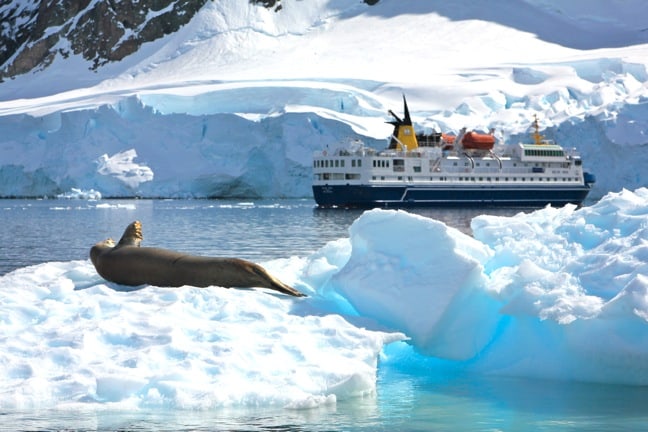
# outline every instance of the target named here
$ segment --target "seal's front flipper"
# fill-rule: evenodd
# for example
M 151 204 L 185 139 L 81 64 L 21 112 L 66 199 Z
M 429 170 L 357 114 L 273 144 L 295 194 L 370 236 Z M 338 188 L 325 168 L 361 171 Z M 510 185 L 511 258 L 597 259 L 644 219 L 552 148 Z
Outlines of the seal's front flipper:
M 117 247 L 124 246 L 132 246 L 139 247 L 141 242 L 143 239 L 141 223 L 140 221 L 133 221 L 125 230 L 117 246 Z

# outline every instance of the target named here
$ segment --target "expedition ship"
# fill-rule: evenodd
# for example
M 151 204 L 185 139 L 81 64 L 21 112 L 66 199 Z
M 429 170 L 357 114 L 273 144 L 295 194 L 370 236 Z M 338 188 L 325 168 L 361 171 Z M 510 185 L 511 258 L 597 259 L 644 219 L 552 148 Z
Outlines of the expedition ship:
M 387 150 L 377 151 L 358 142 L 332 152 L 316 152 L 313 161 L 313 195 L 319 207 L 362 207 L 465 206 L 528 206 L 541 207 L 547 205 L 562 206 L 568 203 L 580 204 L 586 197 L 595 181 L 594 175 L 583 171 L 582 160 L 575 150 L 566 151 L 563 147 L 545 139 L 540 135 L 537 117 L 534 122 L 533 143 L 521 143 L 506 146 L 498 155 L 495 150 L 495 138 L 492 133 L 486 134 L 463 130 L 455 136 L 438 133 L 427 135 L 415 134 L 406 101 L 404 96 L 404 119 L 400 118 L 390 110 L 394 130 Z

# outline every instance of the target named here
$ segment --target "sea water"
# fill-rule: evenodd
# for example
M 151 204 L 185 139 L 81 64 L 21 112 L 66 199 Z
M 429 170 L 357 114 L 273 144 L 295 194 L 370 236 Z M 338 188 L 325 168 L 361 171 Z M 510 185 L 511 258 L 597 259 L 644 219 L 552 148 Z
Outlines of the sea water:
M 409 369 L 387 355 L 379 364 L 376 394 L 344 400 L 314 409 L 294 410 L 264 406 L 202 410 L 114 410 L 93 405 L 75 410 L 37 409 L 26 410 L 0 409 L 0 430 L 255 430 L 354 431 L 401 430 L 409 431 L 450 430 L 492 431 L 497 430 L 602 430 L 640 430 L 648 426 L 648 388 L 475 376 L 445 372 L 439 375 L 433 364 L 419 363 L 417 368 Z M 237 256 L 260 262 L 294 256 L 308 256 L 332 240 L 348 236 L 347 228 L 362 212 L 353 210 L 317 210 L 311 200 L 243 201 L 108 200 L 103 201 L 48 200 L 2 200 L 0 206 L 0 275 L 30 265 L 54 261 L 85 260 L 92 244 L 107 237 L 119 238 L 126 225 L 134 220 L 143 221 L 144 244 L 212 256 Z M 470 218 L 485 211 L 430 209 L 418 211 L 469 233 Z M 485 212 L 507 215 L 517 213 L 519 209 L 491 210 Z
M 162 247 L 205 256 L 233 256 L 256 261 L 309 255 L 330 241 L 348 236 L 348 227 L 363 211 L 352 209 L 318 209 L 312 200 L 275 200 L 251 201 L 229 200 L 111 200 L 91 201 L 65 200 L 0 200 L 0 275 L 21 267 L 45 262 L 87 259 L 90 247 L 95 243 L 110 237 L 117 241 L 129 223 L 139 219 L 143 226 L 144 246 Z M 521 209 L 475 209 L 420 209 L 412 211 L 440 220 L 469 234 L 471 218 L 481 213 L 508 215 L 514 214 Z

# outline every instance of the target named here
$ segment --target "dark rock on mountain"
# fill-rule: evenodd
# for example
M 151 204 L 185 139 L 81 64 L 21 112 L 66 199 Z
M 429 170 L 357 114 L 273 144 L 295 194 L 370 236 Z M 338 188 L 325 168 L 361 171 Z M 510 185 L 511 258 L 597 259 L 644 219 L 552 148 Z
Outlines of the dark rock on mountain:
M 13 2 L 0 6 L 0 79 L 6 78 L 47 67 L 54 59 L 57 54 L 65 58 L 73 54 L 80 55 L 92 63 L 91 70 L 112 61 L 118 61 L 138 50 L 142 44 L 174 32 L 189 21 L 208 0 L 105 0 L 94 2 L 87 0 L 63 0 L 52 2 Z
M 32 71 L 42 70 L 51 64 L 58 55 L 64 58 L 74 55 L 80 55 L 91 63 L 90 69 L 95 70 L 109 62 L 118 61 L 137 51 L 143 43 L 152 41 L 175 32 L 191 20 L 198 11 L 208 0 L 99 0 L 95 2 L 88 0 L 33 1 L 0 1 L 0 83 L 5 79 Z M 282 9 L 281 0 L 248 0 L 253 4 L 258 4 L 278 12 Z M 368 4 L 375 4 L 379 0 L 363 0 Z

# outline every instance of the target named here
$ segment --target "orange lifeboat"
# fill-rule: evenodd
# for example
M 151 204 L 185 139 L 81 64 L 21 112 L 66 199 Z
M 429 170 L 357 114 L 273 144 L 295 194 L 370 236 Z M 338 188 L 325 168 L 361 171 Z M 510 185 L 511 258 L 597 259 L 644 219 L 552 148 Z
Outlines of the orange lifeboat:
M 442 133 L 441 136 L 444 143 L 449 144 L 453 144 L 455 140 L 456 136 L 452 135 L 447 135 L 449 134 Z
M 456 137 L 456 136 L 443 133 L 442 132 L 441 137 L 442 150 L 446 151 L 450 151 L 454 149 L 454 144 Z
M 465 133 L 461 141 L 462 144 L 465 149 L 486 150 L 490 150 L 494 147 L 495 141 L 495 137 L 490 134 L 482 134 L 475 132 L 470 131 Z

